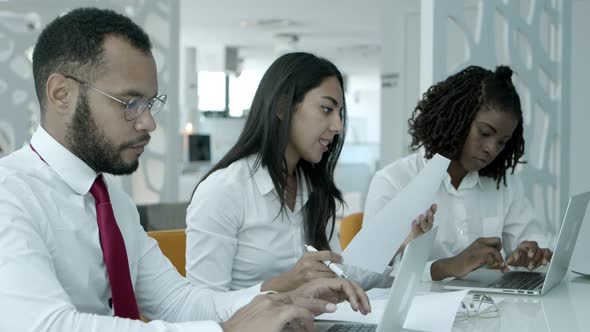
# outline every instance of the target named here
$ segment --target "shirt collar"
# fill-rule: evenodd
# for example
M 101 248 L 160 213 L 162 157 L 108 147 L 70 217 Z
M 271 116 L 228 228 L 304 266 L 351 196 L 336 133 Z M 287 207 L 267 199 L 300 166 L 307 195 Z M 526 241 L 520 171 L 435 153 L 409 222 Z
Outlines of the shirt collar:
M 465 177 L 462 182 L 462 186 L 463 185 L 467 188 L 472 188 L 478 185 L 481 187 L 482 185 L 481 180 L 481 176 L 478 174 L 480 173 L 476 171 L 474 172 L 469 172 Z
M 481 179 L 478 172 L 469 172 L 463 179 L 461 183 L 459 188 L 464 189 L 469 189 L 474 187 L 477 185 L 482 186 Z M 423 169 L 430 160 L 425 157 L 425 148 L 420 148 L 421 155 L 419 169 Z M 451 179 L 449 174 L 447 173 L 443 179 L 443 182 L 448 192 L 452 190 L 451 189 L 455 190 L 451 183 Z
M 98 174 L 83 161 L 67 149 L 40 126 L 36 130 L 31 139 L 31 144 L 52 170 L 59 176 L 76 192 L 81 195 L 86 195 L 90 189 Z
M 260 165 L 253 174 L 254 183 L 255 182 L 258 189 L 262 195 L 266 195 L 275 189 L 272 180 L 268 171 L 267 167 Z M 305 181 L 302 171 L 298 169 L 297 180 L 298 181 L 297 188 L 297 201 L 300 207 L 301 206 L 305 205 L 309 197 L 308 186 L 307 181 Z M 252 172 L 252 170 L 256 161 L 257 155 L 255 154 L 247 157 L 248 166 Z M 296 211 L 298 208 L 296 205 Z
M 260 163 L 252 176 L 258 188 L 262 195 L 266 195 L 274 189 L 274 185 L 271 178 L 267 168 Z M 250 155 L 247 159 L 248 164 L 251 174 L 257 159 L 257 155 L 253 154 L 255 155 Z
M 482 188 L 481 178 L 477 172 L 469 172 L 463 179 L 458 189 L 455 189 L 451 183 L 451 179 L 448 172 L 443 180 L 444 185 L 448 192 L 452 192 L 456 191 L 460 189 L 471 189 L 478 185 Z

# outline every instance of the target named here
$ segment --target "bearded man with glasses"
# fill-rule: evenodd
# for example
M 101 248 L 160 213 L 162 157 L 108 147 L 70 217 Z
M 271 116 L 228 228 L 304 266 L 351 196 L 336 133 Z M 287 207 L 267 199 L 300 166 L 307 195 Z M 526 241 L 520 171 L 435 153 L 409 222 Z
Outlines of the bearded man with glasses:
M 149 133 L 153 130 L 150 123 L 147 127 L 142 127 L 142 122 L 151 119 L 137 119 L 144 113 L 151 113 L 144 116 L 153 119 L 163 107 L 167 98 L 165 94 L 149 98 L 142 95 L 140 91 L 136 91 L 132 88 L 123 87 L 117 95 L 122 97 L 117 97 L 73 76 L 65 74 L 63 76 L 80 84 L 81 88 L 77 108 L 72 118 L 72 122 L 68 129 L 66 138 L 79 157 L 96 170 L 101 170 L 107 173 L 118 175 L 132 174 L 138 167 L 138 159 L 131 156 L 131 160 L 124 159 L 126 150 L 133 151 L 138 156 L 143 152 L 150 139 Z M 118 144 L 110 140 L 99 131 L 91 115 L 88 103 L 89 99 L 87 91 L 93 91 L 111 100 L 119 111 L 115 119 L 123 117 L 127 121 L 127 125 L 132 124 L 139 134 L 137 138 L 127 140 Z M 106 50 L 116 52 L 121 45 L 113 46 L 122 42 L 115 39 L 106 43 Z M 129 77 L 116 77 L 119 82 L 123 82 Z
M 365 293 L 345 279 L 320 279 L 292 291 L 280 294 L 260 294 L 257 289 L 239 298 L 215 299 L 184 279 L 160 251 L 156 242 L 142 230 L 136 208 L 131 198 L 105 174 L 130 174 L 138 168 L 138 160 L 156 127 L 155 117 L 167 99 L 158 90 L 157 72 L 149 38 L 142 29 L 128 18 L 110 10 L 84 8 L 74 10 L 54 20 L 41 32 L 33 54 L 33 72 L 41 113 L 41 124 L 31 138 L 31 144 L 0 159 L 0 313 L 0 331 L 240 331 L 278 331 L 289 322 L 298 330 L 313 329 L 313 315 L 334 311 L 336 302 L 348 299 L 355 310 L 368 311 L 368 300 Z

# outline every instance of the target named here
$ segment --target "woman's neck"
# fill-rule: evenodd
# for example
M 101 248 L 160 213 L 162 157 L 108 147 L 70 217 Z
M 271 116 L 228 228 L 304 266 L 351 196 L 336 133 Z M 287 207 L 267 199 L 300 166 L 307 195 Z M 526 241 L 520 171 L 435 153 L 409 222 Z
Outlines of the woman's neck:
M 299 161 L 300 157 L 290 143 L 288 144 L 284 154 L 284 158 L 286 163 L 287 168 L 286 181 L 287 187 L 285 188 L 286 192 L 287 205 L 292 212 L 295 206 L 297 191 L 297 187 L 296 166 Z
M 287 175 L 290 176 L 295 176 L 295 171 L 297 164 L 299 161 L 300 157 L 295 151 L 293 147 L 289 144 L 286 149 L 284 155 L 284 157 L 286 162 L 287 170 Z
M 290 210 L 293 211 L 295 206 L 297 193 L 297 178 L 295 173 L 293 174 L 288 174 L 287 177 L 287 181 L 286 194 L 287 204 Z
M 455 189 L 457 189 L 464 178 L 468 173 L 468 171 L 458 162 L 452 159 L 446 172 L 450 175 L 451 179 L 451 183 Z

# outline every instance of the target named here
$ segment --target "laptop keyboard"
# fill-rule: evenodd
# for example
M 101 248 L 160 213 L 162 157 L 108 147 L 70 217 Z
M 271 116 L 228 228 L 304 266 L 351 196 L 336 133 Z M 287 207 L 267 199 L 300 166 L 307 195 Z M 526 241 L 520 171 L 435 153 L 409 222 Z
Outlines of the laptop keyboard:
M 506 274 L 488 287 L 495 288 L 518 289 L 528 290 L 532 290 L 543 284 L 546 275 L 539 273 L 517 272 L 513 272 Z
M 326 332 L 372 332 L 376 331 L 377 327 L 377 325 L 373 324 L 335 324 L 330 327 Z

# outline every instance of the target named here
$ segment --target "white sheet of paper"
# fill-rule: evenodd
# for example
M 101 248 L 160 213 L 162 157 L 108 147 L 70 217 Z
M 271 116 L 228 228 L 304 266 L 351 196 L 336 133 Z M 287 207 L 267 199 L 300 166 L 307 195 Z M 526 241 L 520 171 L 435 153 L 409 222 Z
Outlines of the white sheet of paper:
M 373 220 L 364 220 L 360 230 L 342 253 L 345 264 L 357 266 L 378 273 L 382 273 L 391 259 L 411 230 L 411 222 L 421 214 L 424 214 L 434 201 L 435 194 L 440 186 L 445 175 L 450 161 L 444 157 L 436 154 L 426 165 L 420 173 L 390 202 L 377 214 Z
M 413 300 L 404 324 L 405 329 L 424 331 L 435 331 L 440 332 L 451 331 L 455 318 L 456 314 L 461 302 L 470 290 L 463 290 L 459 291 L 440 293 L 432 293 L 424 295 L 416 295 Z

